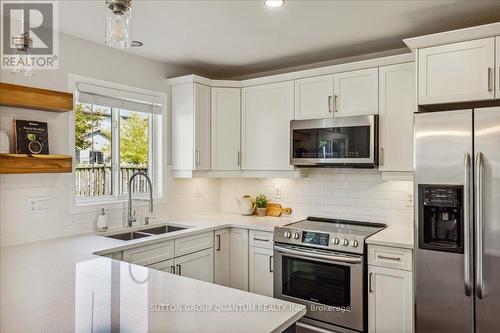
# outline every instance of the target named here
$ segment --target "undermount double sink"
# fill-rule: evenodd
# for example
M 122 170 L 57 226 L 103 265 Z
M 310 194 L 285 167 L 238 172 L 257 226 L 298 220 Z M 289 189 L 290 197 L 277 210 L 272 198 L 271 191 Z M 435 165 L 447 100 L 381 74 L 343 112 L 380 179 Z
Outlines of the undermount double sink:
M 138 230 L 130 232 L 126 232 L 107 236 L 105 237 L 126 241 L 131 240 L 157 235 L 183 230 L 189 227 L 184 227 L 168 225 L 162 225 L 160 226 Z

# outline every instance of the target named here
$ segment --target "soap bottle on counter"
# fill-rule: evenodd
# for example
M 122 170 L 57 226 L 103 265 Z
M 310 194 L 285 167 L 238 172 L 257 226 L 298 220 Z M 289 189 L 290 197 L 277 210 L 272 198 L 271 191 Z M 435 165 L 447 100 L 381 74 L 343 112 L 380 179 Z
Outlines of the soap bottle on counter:
M 108 229 L 107 216 L 104 208 L 102 208 L 98 216 L 96 226 L 98 231 L 105 231 Z

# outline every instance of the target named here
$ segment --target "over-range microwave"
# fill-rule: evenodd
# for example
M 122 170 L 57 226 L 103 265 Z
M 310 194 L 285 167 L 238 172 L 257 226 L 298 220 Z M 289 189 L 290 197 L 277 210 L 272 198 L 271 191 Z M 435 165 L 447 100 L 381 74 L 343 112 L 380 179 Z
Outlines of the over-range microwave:
M 378 165 L 378 115 L 373 115 L 318 119 L 312 120 L 292 120 L 290 126 L 291 150 L 290 154 L 291 164 L 298 166 L 354 167 L 373 168 Z

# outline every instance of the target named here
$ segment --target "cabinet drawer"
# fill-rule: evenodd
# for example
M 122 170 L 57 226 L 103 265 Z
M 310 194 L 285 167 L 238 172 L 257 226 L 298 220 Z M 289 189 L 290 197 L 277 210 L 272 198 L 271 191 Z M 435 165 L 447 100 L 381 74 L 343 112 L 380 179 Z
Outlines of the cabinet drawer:
M 265 248 L 272 249 L 273 245 L 273 232 L 260 231 L 250 230 L 250 246 Z
M 204 232 L 206 233 L 201 233 L 177 239 L 175 239 L 175 256 L 178 257 L 187 254 L 202 250 L 208 248 L 213 247 L 213 232 Z
M 389 247 L 373 245 L 368 245 L 368 265 L 374 265 L 384 267 L 400 269 L 411 271 L 412 269 L 412 250 L 393 247 Z
M 152 264 L 147 266 L 149 268 L 167 272 L 174 273 L 175 269 L 174 263 L 174 259 L 168 259 L 170 260 L 166 260 Z
M 144 266 L 154 263 L 169 259 L 174 257 L 174 240 L 165 242 L 161 242 L 149 245 L 139 247 L 123 251 L 123 261 L 124 261 Z

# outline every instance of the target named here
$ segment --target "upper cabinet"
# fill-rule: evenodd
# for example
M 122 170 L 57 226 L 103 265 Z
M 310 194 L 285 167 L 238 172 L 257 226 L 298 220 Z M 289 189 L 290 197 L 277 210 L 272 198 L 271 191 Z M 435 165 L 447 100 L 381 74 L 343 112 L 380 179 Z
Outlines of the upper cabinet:
M 172 166 L 174 171 L 185 171 L 206 170 L 210 170 L 210 87 L 196 83 L 186 83 L 172 86 L 171 92 L 172 114 Z
M 379 96 L 379 171 L 413 171 L 413 116 L 416 106 L 415 77 L 415 63 L 406 63 L 401 64 L 379 67 L 379 85 L 380 89 Z
M 331 117 L 333 112 L 333 90 L 334 82 L 333 75 L 326 75 L 320 76 L 295 80 L 295 120 L 324 118 Z
M 334 83 L 334 87 L 333 108 L 335 117 L 352 116 L 378 114 L 378 68 L 365 69 L 335 74 L 333 75 Z
M 487 38 L 424 48 L 418 50 L 418 100 L 420 105 L 457 102 L 486 100 L 494 98 L 495 44 L 495 37 Z
M 242 170 L 291 170 L 294 168 L 290 164 L 290 129 L 289 124 L 294 115 L 294 84 L 292 80 L 284 82 L 247 87 L 242 89 Z
M 241 162 L 240 133 L 240 122 L 241 118 L 240 105 L 240 88 L 211 88 L 211 170 L 224 171 L 240 170 Z

